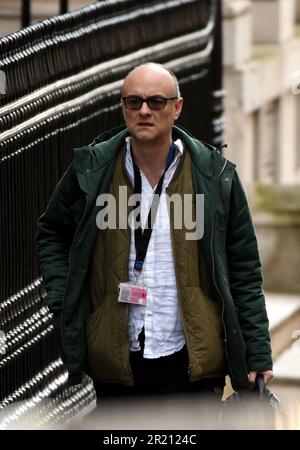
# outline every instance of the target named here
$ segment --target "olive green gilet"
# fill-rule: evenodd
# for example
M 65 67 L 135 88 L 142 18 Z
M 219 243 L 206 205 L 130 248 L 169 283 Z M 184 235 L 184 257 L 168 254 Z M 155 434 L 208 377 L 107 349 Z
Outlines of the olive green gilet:
M 117 302 L 119 283 L 128 281 L 128 262 L 130 242 L 130 229 L 127 225 L 126 229 L 113 229 L 99 230 L 90 267 L 90 287 L 94 312 L 87 318 L 87 335 L 88 367 L 87 371 L 91 377 L 101 382 L 118 383 L 129 385 L 133 385 L 133 379 L 129 359 L 130 352 L 128 336 L 128 304 Z M 174 220 L 171 206 L 170 213 L 171 235 L 179 301 L 183 326 L 189 358 L 189 378 L 191 382 L 206 377 L 221 376 L 225 374 L 225 367 L 222 334 L 221 314 L 217 303 L 206 296 L 200 286 L 199 276 L 198 247 L 202 241 L 186 240 L 186 232 L 190 230 L 174 228 Z M 176 193 L 183 194 L 193 194 L 190 152 L 186 151 L 167 189 L 167 193 L 171 196 Z M 117 209 L 116 224 L 119 224 L 119 186 L 127 186 L 127 198 L 133 193 L 132 189 L 124 175 L 123 159 L 124 153 L 120 152 L 117 158 L 116 164 L 110 187 L 110 192 L 116 200 Z M 126 213 L 125 197 L 122 196 L 121 207 L 125 208 L 121 213 Z M 195 219 L 195 206 L 193 200 L 193 215 Z

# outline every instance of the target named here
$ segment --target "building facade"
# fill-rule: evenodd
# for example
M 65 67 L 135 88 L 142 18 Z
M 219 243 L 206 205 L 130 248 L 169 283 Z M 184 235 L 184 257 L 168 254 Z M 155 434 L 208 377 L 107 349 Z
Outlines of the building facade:
M 300 183 L 300 129 L 299 125 L 300 101 L 300 26 L 297 22 L 299 18 L 300 2 L 293 0 L 225 0 L 223 4 L 224 26 L 224 81 L 227 92 L 225 109 L 227 122 L 226 141 L 229 145 L 228 155 L 237 163 L 244 182 L 248 184 L 255 182 L 289 184 Z
M 225 140 L 228 144 L 226 156 L 237 164 L 238 170 L 245 185 L 253 210 L 261 252 L 266 288 L 273 291 L 300 292 L 298 269 L 300 262 L 300 74 L 300 0 L 223 0 L 224 85 L 226 90 L 225 110 L 226 124 Z

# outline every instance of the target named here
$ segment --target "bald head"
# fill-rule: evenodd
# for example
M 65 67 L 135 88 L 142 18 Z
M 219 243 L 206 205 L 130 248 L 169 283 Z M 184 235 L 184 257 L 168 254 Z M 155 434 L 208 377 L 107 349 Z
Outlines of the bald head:
M 177 78 L 173 72 L 167 69 L 160 64 L 156 63 L 146 63 L 136 67 L 130 71 L 124 80 L 122 88 L 122 96 L 128 95 L 128 90 L 140 80 L 143 79 L 144 83 L 149 84 L 155 85 L 159 87 L 161 85 L 170 92 L 169 96 L 175 96 L 180 97 L 180 91 Z
M 178 85 L 175 75 L 160 65 L 155 63 L 148 63 L 137 67 L 128 74 L 124 81 L 122 89 L 122 109 L 125 122 L 128 130 L 132 138 L 133 147 L 139 147 L 144 148 L 146 144 L 151 144 L 151 153 L 156 146 L 159 149 L 163 148 L 168 151 L 172 137 L 172 128 L 175 120 L 177 120 L 182 110 L 183 100 L 180 96 Z M 133 100 L 133 105 L 137 102 L 138 108 L 128 106 L 128 99 Z M 156 108 L 156 98 L 159 106 L 162 104 L 162 108 Z

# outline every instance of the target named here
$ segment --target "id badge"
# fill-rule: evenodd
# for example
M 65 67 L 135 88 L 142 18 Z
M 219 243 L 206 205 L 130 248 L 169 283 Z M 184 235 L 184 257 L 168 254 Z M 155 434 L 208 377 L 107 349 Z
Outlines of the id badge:
M 147 289 L 144 287 L 128 283 L 120 283 L 119 285 L 119 289 L 118 302 L 123 302 L 138 305 L 146 305 L 147 295 Z

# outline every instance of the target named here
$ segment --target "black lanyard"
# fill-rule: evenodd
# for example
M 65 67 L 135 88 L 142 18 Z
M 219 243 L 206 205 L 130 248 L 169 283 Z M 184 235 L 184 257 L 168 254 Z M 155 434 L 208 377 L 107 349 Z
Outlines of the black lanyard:
M 160 196 L 162 192 L 162 188 L 165 174 L 168 169 L 173 161 L 175 156 L 175 151 L 176 147 L 173 141 L 169 151 L 169 152 L 165 168 L 165 170 L 158 183 L 154 195 L 154 201 L 153 199 L 148 215 L 147 224 L 142 232 L 142 226 L 136 227 L 135 225 L 134 233 L 136 254 L 136 258 L 134 266 L 134 270 L 141 271 L 143 266 L 151 236 L 152 232 L 152 228 L 154 224 L 156 218 Z M 131 155 L 133 163 L 134 173 L 134 194 L 141 194 L 142 190 L 142 182 L 140 172 L 138 168 L 135 163 L 132 150 L 131 151 Z M 135 220 L 140 222 L 140 211 Z M 141 205 L 136 205 L 139 206 L 141 209 Z

